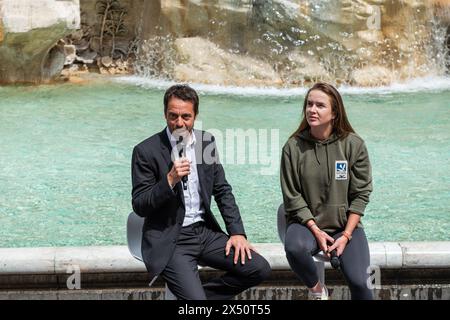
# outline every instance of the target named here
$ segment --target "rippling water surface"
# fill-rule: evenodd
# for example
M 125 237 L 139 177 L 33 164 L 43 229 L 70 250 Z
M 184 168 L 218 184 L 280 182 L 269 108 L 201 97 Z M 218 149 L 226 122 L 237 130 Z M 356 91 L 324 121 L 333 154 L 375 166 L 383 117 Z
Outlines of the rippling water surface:
M 161 85 L 137 85 L 135 79 L 125 79 L 121 82 L 86 85 L 61 85 L 30 87 L 0 87 L 0 247 L 96 245 L 126 244 L 125 223 L 131 208 L 130 158 L 133 146 L 164 127 Z M 430 88 L 365 90 L 342 89 L 349 117 L 356 131 L 366 140 L 373 166 L 374 190 L 363 221 L 370 241 L 450 240 L 450 97 L 450 89 L 444 85 Z M 254 242 L 277 242 L 276 221 L 276 210 L 281 200 L 278 175 L 279 151 L 289 135 L 297 126 L 304 90 L 282 91 L 276 89 L 241 91 L 235 89 L 200 87 L 201 96 L 199 122 L 203 129 L 210 129 L 218 135 L 227 177 L 232 186 L 244 220 L 249 239 Z M 230 150 L 227 146 L 227 129 L 230 134 L 241 128 L 248 133 L 257 133 L 258 148 L 240 150 L 232 162 Z M 271 142 L 267 156 L 272 156 L 272 167 L 262 163 L 262 137 L 264 133 Z M 255 164 L 249 163 L 251 154 L 256 155 Z M 275 132 L 274 139 L 270 140 L 269 132 Z M 244 165 L 237 164 L 239 158 L 244 160 Z

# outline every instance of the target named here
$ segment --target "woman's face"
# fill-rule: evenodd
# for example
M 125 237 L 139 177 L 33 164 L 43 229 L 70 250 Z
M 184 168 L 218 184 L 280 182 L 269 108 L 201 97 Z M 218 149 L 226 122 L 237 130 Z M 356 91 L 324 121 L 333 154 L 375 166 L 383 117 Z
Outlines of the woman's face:
M 311 128 L 318 129 L 326 129 L 332 126 L 332 121 L 335 117 L 335 116 L 332 110 L 331 100 L 329 96 L 325 93 L 319 90 L 312 90 L 309 94 L 307 98 L 307 102 L 305 112 L 306 118 L 308 123 Z

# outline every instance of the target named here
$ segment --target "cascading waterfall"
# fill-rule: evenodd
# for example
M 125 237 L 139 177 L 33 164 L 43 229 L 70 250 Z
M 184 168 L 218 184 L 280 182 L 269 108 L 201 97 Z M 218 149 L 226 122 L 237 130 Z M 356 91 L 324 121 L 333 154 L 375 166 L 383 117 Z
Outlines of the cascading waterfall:
M 157 16 L 152 13 L 153 7 L 142 13 L 141 24 L 147 23 L 144 17 L 153 17 L 153 27 L 141 28 L 141 43 L 135 67 L 137 73 L 145 77 L 221 85 L 292 87 L 320 80 L 329 81 L 339 84 L 362 86 L 380 86 L 426 76 L 443 76 L 448 73 L 449 61 L 449 49 L 450 1 L 439 1 L 337 0 L 320 1 L 258 0 L 249 1 L 229 0 L 209 2 L 190 0 L 181 5 L 176 1 L 163 1 Z

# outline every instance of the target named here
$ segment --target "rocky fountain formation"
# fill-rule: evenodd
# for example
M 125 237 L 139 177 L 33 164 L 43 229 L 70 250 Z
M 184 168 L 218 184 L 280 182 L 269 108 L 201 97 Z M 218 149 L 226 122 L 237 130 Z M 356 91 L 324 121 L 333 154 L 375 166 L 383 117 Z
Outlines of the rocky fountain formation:
M 243 86 L 297 86 L 320 80 L 360 86 L 378 86 L 422 76 L 443 76 L 449 69 L 450 0 L 264 0 L 88 0 L 70 1 L 42 0 L 34 2 L 30 0 L 0 0 L 0 82 L 41 82 L 57 75 L 63 65 L 67 66 L 63 73 L 67 75 L 88 70 L 106 74 L 129 73 L 134 71 L 142 76 L 188 82 Z M 58 39 L 69 33 L 68 37 L 54 46 Z
M 57 41 L 80 26 L 79 1 L 75 0 L 58 1 L 54 0 L 25 1 L 9 0 L 0 0 L 0 83 L 40 83 L 48 81 L 55 77 L 59 76 L 64 64 L 65 57 L 62 44 Z
M 448 51 L 446 44 L 450 15 L 450 1 L 410 0 L 340 0 L 320 1 L 264 0 L 240 1 L 160 0 L 158 6 L 143 8 L 141 38 L 146 40 L 142 42 L 137 69 L 142 75 L 164 77 L 180 81 L 235 85 L 297 86 L 312 81 L 323 80 L 361 86 L 377 86 L 421 76 L 442 75 L 447 71 Z

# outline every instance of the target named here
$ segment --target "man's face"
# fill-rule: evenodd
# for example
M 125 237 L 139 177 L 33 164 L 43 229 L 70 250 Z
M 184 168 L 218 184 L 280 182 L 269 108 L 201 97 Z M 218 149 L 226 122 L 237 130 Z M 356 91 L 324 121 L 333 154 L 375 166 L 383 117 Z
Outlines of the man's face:
M 168 128 L 172 134 L 176 130 L 186 130 L 190 133 L 193 128 L 195 119 L 194 107 L 192 102 L 188 101 L 184 101 L 175 97 L 171 97 L 168 103 L 167 112 L 165 116 Z

